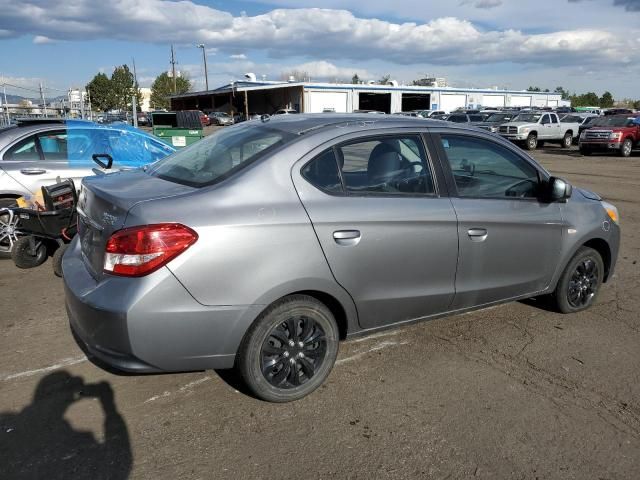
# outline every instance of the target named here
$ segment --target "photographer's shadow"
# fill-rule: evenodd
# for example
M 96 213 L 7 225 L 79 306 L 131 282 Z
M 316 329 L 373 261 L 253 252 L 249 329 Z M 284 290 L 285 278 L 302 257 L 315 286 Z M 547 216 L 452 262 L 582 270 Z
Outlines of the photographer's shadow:
M 132 456 L 127 428 L 122 416 L 117 411 L 111 386 L 106 382 L 86 385 L 81 377 L 73 376 L 64 371 L 49 374 L 40 380 L 35 390 L 32 403 L 18 413 L 0 412 L 0 460 L 3 479 L 25 478 L 70 479 L 90 478 L 94 479 L 127 479 L 132 466 Z M 104 441 L 98 441 L 92 432 L 74 430 L 64 417 L 66 411 L 73 403 L 83 398 L 97 398 L 102 406 L 104 418 Z

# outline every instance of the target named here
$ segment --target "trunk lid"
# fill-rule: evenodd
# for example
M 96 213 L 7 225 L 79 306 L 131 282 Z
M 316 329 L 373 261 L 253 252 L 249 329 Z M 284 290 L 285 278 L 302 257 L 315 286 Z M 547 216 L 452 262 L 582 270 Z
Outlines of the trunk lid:
M 137 170 L 89 177 L 83 179 L 78 201 L 78 233 L 83 259 L 89 271 L 94 278 L 98 279 L 102 278 L 105 247 L 108 240 L 114 232 L 124 227 L 128 213 L 132 207 L 141 202 L 170 197 L 192 192 L 194 188 L 166 181 L 159 178 L 147 175 L 143 170 Z

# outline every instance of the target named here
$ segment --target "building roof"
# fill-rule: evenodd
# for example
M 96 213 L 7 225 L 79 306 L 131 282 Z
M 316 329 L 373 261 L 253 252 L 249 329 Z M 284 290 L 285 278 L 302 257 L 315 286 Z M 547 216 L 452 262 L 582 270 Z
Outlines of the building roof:
M 509 94 L 514 95 L 539 95 L 552 96 L 560 98 L 561 94 L 553 92 L 534 92 L 523 90 L 511 90 L 441 87 L 433 87 L 406 85 L 395 85 L 345 84 L 314 82 L 261 81 L 247 81 L 243 80 L 230 83 L 211 90 L 191 92 L 171 96 L 171 98 L 180 98 L 250 91 L 295 87 L 302 87 L 308 90 L 355 90 L 391 92 L 395 91 L 425 93 L 437 92 L 494 94 L 499 95 Z

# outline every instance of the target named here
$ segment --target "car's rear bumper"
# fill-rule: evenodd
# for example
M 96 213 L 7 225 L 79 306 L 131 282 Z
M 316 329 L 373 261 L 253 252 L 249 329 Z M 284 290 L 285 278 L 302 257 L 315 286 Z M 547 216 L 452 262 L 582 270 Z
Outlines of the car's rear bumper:
M 230 368 L 234 365 L 235 355 L 244 334 L 263 307 L 254 305 L 232 306 L 204 306 L 197 302 L 167 268 L 163 268 L 145 277 L 135 278 L 108 276 L 98 281 L 91 276 L 83 263 L 78 242 L 74 241 L 65 254 L 63 264 L 66 304 L 71 329 L 85 351 L 116 369 L 134 372 L 181 371 Z

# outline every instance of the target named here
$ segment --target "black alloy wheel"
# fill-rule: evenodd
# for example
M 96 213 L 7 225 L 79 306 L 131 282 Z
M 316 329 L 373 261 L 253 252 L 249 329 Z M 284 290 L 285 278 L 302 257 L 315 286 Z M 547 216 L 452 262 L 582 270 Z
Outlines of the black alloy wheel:
M 262 346 L 261 353 L 261 369 L 266 380 L 275 387 L 285 389 L 294 388 L 303 384 L 310 380 L 315 374 L 316 369 L 322 364 L 326 355 L 327 339 L 323 328 L 311 318 L 303 316 L 289 318 L 272 329 Z
M 574 271 L 569 282 L 567 290 L 567 299 L 569 304 L 575 308 L 583 308 L 590 305 L 597 291 L 599 284 L 599 275 L 598 266 L 592 258 L 587 257 L 579 262 Z
M 316 298 L 301 294 L 293 294 L 277 301 L 267 308 L 254 322 L 245 335 L 236 356 L 236 367 L 246 385 L 257 398 L 273 402 L 286 402 L 299 399 L 309 394 L 321 385 L 329 375 L 334 364 L 338 351 L 339 333 L 337 324 L 331 310 Z
M 558 310 L 563 313 L 574 313 L 587 309 L 595 302 L 600 286 L 603 282 L 605 269 L 602 257 L 596 250 L 588 247 L 581 247 L 568 263 L 559 280 L 554 293 L 555 301 Z

